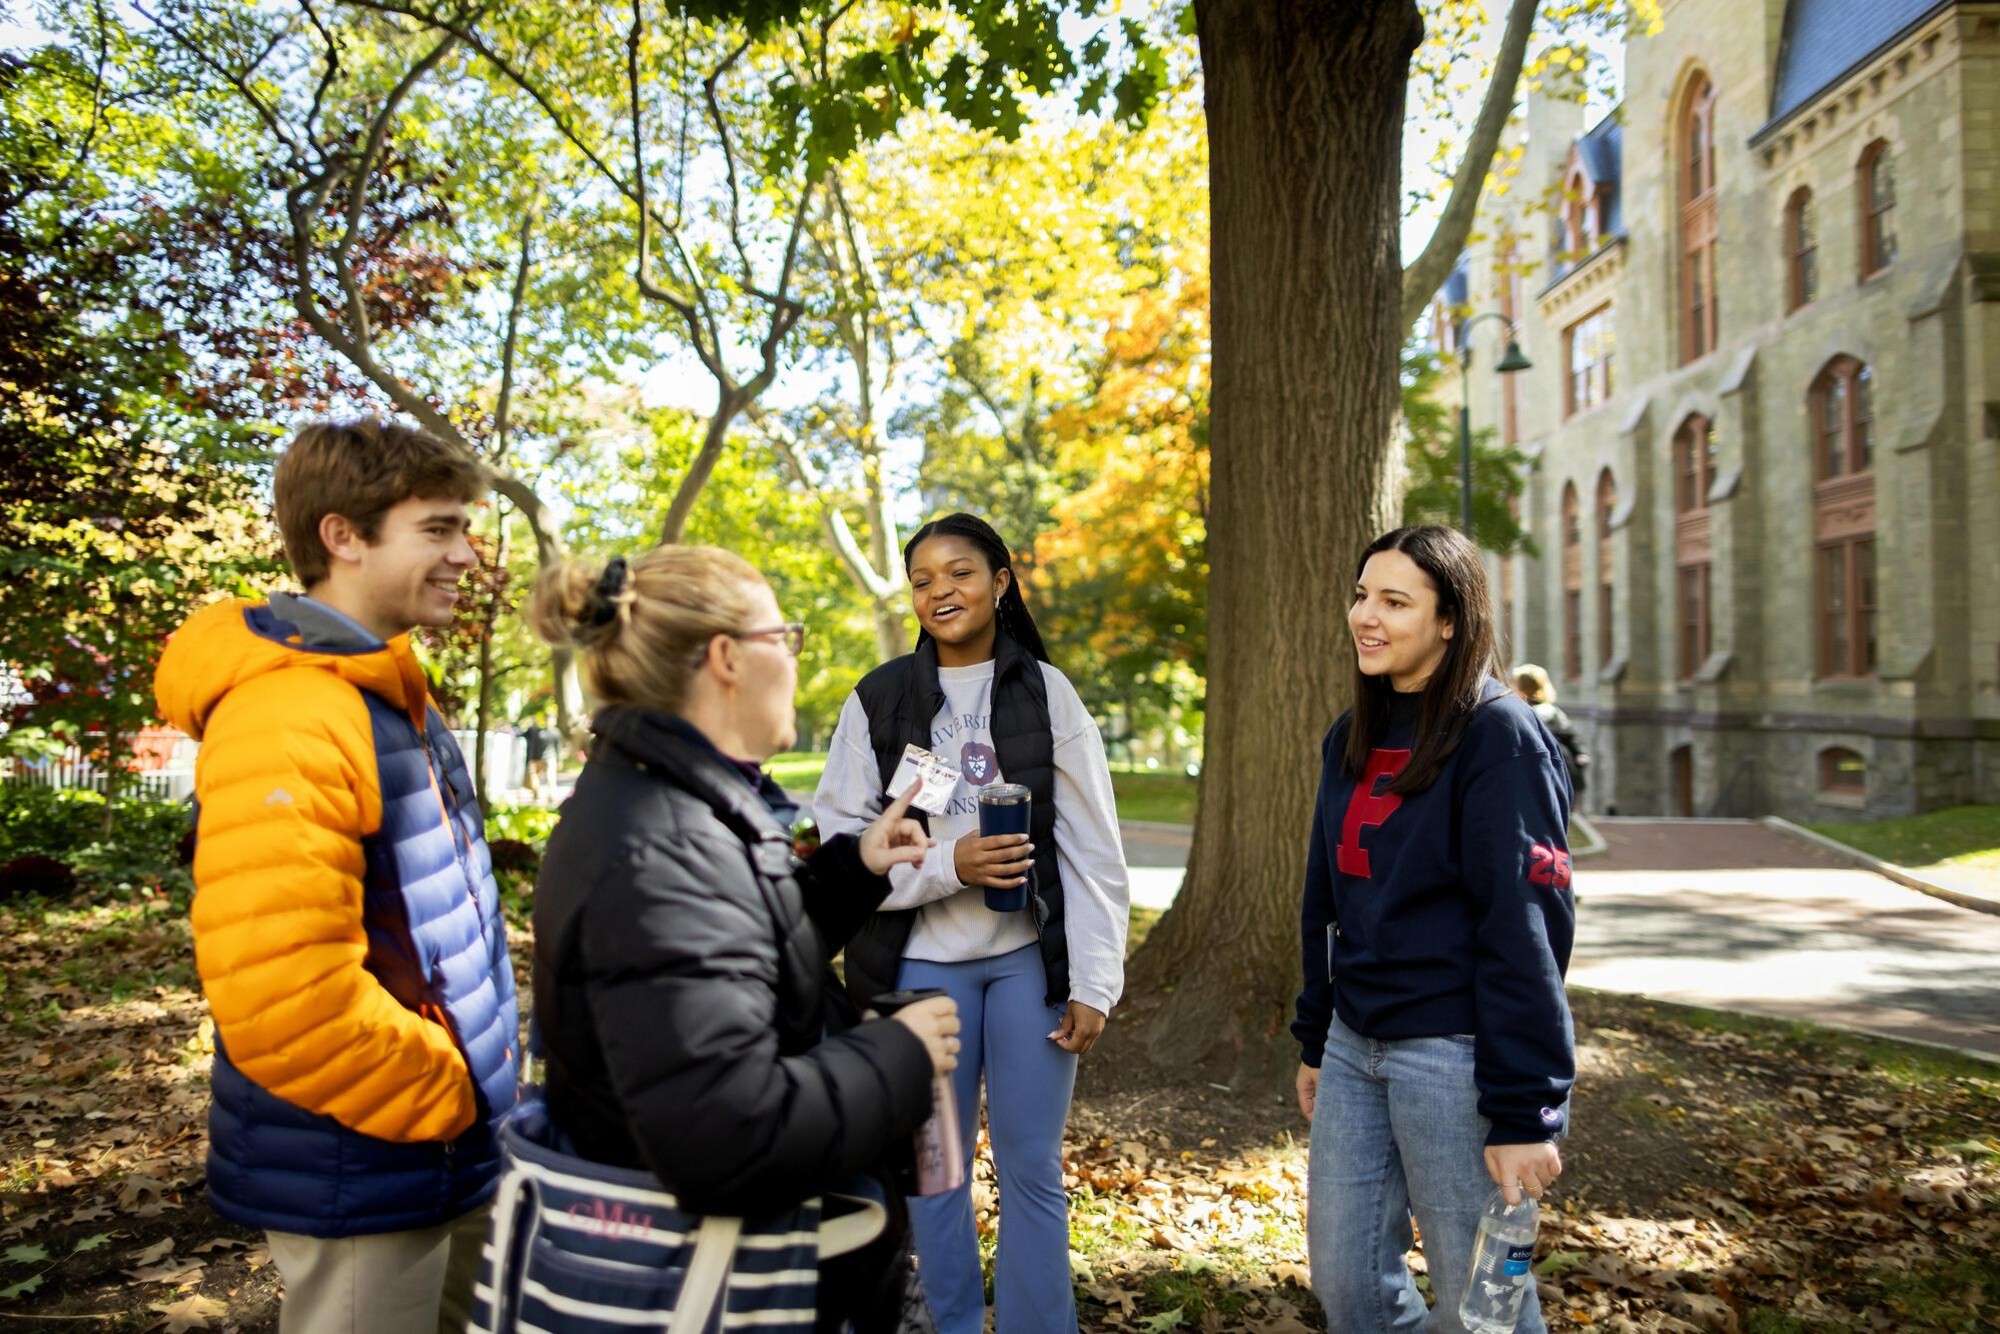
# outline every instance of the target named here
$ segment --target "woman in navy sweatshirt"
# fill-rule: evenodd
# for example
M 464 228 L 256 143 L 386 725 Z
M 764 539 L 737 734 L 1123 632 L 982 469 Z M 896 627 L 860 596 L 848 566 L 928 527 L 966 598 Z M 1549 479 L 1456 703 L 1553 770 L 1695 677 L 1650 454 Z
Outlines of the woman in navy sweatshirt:
M 1374 541 L 1360 560 L 1348 618 L 1357 654 L 1352 707 L 1327 734 L 1302 904 L 1304 982 L 1293 1030 L 1302 1047 L 1298 1100 L 1310 1123 L 1309 1251 L 1313 1283 L 1332 1327 L 1346 1334 L 1409 1330 L 1454 1331 L 1480 1217 L 1495 1183 L 1515 1203 L 1523 1191 L 1538 1197 L 1562 1170 L 1556 1140 L 1565 1132 L 1575 1048 L 1563 983 L 1575 920 L 1565 833 L 1573 794 L 1553 737 L 1498 677 L 1490 595 L 1476 547 L 1454 529 L 1426 526 L 1397 529 Z M 1421 1230 L 1436 1309 L 1431 1315 L 1406 1266 L 1413 1212 Z M 1519 1334 L 1546 1329 L 1532 1298 L 1524 1305 Z

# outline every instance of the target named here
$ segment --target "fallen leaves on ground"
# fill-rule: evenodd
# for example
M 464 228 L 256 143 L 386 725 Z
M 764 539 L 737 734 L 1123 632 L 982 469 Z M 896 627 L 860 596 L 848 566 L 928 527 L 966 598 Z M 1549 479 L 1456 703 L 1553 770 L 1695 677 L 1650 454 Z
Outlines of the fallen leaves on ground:
M 262 1239 L 217 1220 L 202 1199 L 212 1028 L 195 979 L 185 907 L 154 899 L 105 904 L 56 905 L 44 911 L 0 913 L 0 1066 L 25 1072 L 0 1097 L 0 1146 L 7 1164 L 0 1197 L 0 1237 L 25 1239 L 48 1253 L 32 1272 L 10 1259 L 0 1267 L 0 1313 L 98 1316 L 93 1329 L 199 1329 L 232 1311 L 274 1310 L 268 1279 L 248 1292 L 247 1249 Z M 211 1238 L 227 1242 L 221 1255 L 197 1254 L 195 1243 Z
M 230 1311 L 226 1303 L 198 1295 L 192 1295 L 172 1303 L 155 1304 L 151 1309 L 162 1313 L 161 1319 L 150 1328 L 164 1330 L 168 1334 L 182 1334 L 186 1331 L 212 1328 L 210 1322 L 227 1316 Z
M 2000 1323 L 2000 1070 L 1934 1058 L 1901 1060 L 1888 1047 L 1808 1036 L 1776 1024 L 1721 1031 L 1670 1007 L 1584 992 L 1576 997 L 1581 1076 L 1565 1174 L 1546 1216 L 1536 1262 L 1545 1313 L 1554 1332 L 1860 1331 L 1902 1334 L 1989 1329 Z M 201 1199 L 211 1028 L 195 982 L 184 913 L 155 902 L 0 912 L 0 1061 L 19 1074 L 0 1097 L 0 1316 L 88 1316 L 104 1330 L 275 1329 L 277 1280 L 261 1237 L 219 1220 Z M 1086 1077 L 1068 1130 L 1063 1168 L 1072 1207 L 1072 1270 L 1086 1331 L 1317 1334 L 1326 1324 L 1309 1289 L 1304 1227 L 1306 1168 L 1303 1128 L 1283 1089 L 1233 1091 L 1201 1081 L 1154 1090 L 1093 1089 Z M 995 1185 L 984 1149 L 974 1179 L 981 1244 L 995 1241 Z M 1091 1062 L 1124 1061 L 1116 1022 Z M 517 915 L 514 956 L 525 964 L 529 941 Z M 1426 1288 L 1421 1251 L 1410 1258 Z

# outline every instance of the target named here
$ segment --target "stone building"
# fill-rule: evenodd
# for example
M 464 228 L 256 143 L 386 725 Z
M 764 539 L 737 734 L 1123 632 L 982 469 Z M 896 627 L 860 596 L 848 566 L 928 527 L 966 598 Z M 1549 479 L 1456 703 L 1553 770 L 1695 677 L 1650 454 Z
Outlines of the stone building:
M 1587 808 L 1602 812 L 1852 819 L 2000 799 L 2000 48 L 2000 4 L 1898 0 L 1665 0 L 1663 30 L 1628 43 L 1624 105 L 1593 127 L 1574 98 L 1531 95 L 1518 128 L 1518 172 L 1488 210 L 1453 293 L 1456 319 L 1494 309 L 1511 319 L 1533 370 L 1494 375 L 1506 332 L 1498 320 L 1473 327 L 1472 415 L 1533 459 L 1523 504 L 1539 553 L 1494 563 L 1512 658 L 1546 665 L 1595 757 Z

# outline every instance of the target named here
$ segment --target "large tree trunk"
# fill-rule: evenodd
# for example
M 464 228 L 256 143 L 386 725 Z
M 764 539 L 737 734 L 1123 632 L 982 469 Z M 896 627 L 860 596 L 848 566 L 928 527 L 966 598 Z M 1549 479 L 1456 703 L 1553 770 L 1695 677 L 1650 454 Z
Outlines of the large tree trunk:
M 493 639 L 501 611 L 498 576 L 506 567 L 506 514 L 500 515 L 494 553 L 495 582 L 487 587 L 490 594 L 483 610 L 481 639 L 479 651 L 474 772 L 476 802 L 482 813 L 491 809 L 488 779 L 488 746 L 492 723 L 493 689 Z
M 1282 1037 L 1298 987 L 1299 897 L 1324 733 L 1345 705 L 1351 651 L 1344 616 L 1358 552 L 1392 521 L 1391 439 L 1398 408 L 1402 128 L 1408 63 L 1422 26 L 1410 0 L 1319 4 L 1301 0 L 1196 0 L 1211 162 L 1213 368 L 1208 683 L 1199 822 L 1184 888 L 1133 963 L 1130 993 L 1142 999 L 1136 1034 L 1156 1064 L 1204 1067 L 1214 1078 L 1274 1071 L 1288 1059 Z

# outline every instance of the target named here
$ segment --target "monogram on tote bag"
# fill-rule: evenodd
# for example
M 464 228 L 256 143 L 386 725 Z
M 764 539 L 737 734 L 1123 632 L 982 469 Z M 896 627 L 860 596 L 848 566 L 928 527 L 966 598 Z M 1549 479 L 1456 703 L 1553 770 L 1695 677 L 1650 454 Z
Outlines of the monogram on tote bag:
M 853 1251 L 881 1235 L 887 1212 L 877 1201 L 837 1196 L 850 1211 L 829 1218 L 817 1196 L 786 1212 L 757 1220 L 697 1215 L 684 1210 L 650 1173 L 591 1162 L 561 1150 L 539 1090 L 525 1089 L 523 1101 L 501 1125 L 504 1162 L 469 1328 L 477 1334 L 624 1334 L 639 1328 L 694 1334 L 753 1328 L 763 1334 L 811 1334 L 815 1320 L 818 1261 Z

